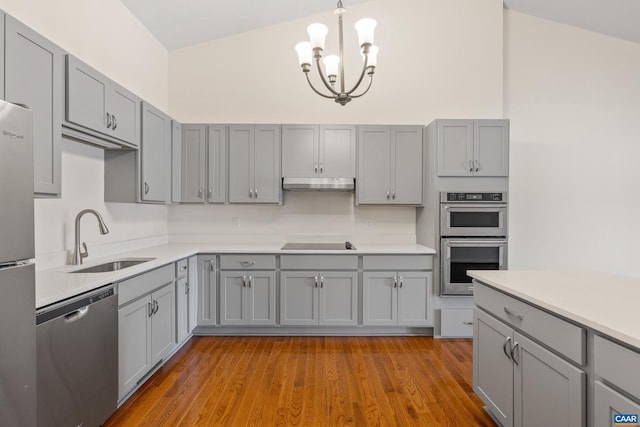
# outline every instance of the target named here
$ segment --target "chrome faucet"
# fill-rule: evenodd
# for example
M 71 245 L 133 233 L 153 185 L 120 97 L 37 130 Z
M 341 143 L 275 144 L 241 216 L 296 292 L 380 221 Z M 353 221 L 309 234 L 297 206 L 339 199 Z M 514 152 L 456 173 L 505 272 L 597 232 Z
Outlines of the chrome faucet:
M 102 235 L 109 233 L 109 231 L 101 215 L 96 211 L 92 209 L 85 209 L 78 213 L 75 219 L 75 251 L 73 256 L 72 265 L 78 265 L 82 264 L 84 258 L 88 257 L 88 252 L 87 247 L 85 242 L 83 242 L 81 247 L 80 240 L 80 220 L 83 215 L 87 213 L 91 213 L 95 215 L 98 221 L 99 229 Z

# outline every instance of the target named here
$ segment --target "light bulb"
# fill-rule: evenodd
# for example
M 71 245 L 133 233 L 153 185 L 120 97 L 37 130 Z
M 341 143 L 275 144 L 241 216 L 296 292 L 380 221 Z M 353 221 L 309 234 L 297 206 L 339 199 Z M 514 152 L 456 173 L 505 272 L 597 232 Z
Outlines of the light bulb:
M 374 30 L 377 24 L 377 22 L 373 19 L 365 18 L 360 20 L 355 23 L 355 28 L 357 32 L 360 46 L 367 44 L 373 44 L 374 40 Z
M 312 62 L 312 51 L 310 43 L 305 41 L 306 42 L 300 42 L 296 44 L 295 49 L 298 54 L 299 65 L 308 64 L 310 65 Z

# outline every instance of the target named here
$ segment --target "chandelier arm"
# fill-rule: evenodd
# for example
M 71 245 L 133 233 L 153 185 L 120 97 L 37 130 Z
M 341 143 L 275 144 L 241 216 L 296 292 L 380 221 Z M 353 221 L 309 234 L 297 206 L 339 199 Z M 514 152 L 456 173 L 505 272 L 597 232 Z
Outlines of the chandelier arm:
M 318 71 L 318 72 L 323 83 L 328 90 L 336 96 L 338 96 L 340 92 L 335 91 L 327 81 L 322 71 L 322 69 L 320 63 L 320 57 L 316 57 L 316 64 Z
M 369 83 L 365 91 L 357 95 L 348 95 L 352 98 L 357 98 L 362 96 L 368 92 L 372 85 L 373 75 L 372 73 L 370 76 Z
M 316 89 L 313 85 L 309 77 L 308 73 L 305 73 L 306 78 L 309 85 L 314 92 L 319 95 L 325 98 L 332 99 L 336 98 L 334 97 L 336 96 L 332 96 L 324 94 Z
M 368 54 L 365 54 L 365 57 L 363 66 L 362 71 L 358 80 L 351 90 L 345 93 L 348 95 L 350 95 L 358 88 L 362 81 L 366 73 L 367 68 L 368 64 Z

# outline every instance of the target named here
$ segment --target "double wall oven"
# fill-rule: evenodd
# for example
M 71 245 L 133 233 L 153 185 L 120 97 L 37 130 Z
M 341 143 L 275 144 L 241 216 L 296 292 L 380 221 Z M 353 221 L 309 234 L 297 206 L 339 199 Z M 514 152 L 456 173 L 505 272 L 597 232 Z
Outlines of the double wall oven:
M 460 192 L 441 192 L 440 197 L 440 224 L 441 248 L 440 295 L 473 295 L 472 278 L 466 275 L 466 270 L 498 270 L 507 268 L 507 193 L 503 192 L 482 193 Z

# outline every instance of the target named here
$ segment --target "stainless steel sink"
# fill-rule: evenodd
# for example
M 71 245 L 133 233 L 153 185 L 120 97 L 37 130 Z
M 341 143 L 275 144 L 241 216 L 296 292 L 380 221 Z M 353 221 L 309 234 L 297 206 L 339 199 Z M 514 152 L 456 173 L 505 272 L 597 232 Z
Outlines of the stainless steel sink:
M 70 273 L 96 273 L 111 272 L 120 270 L 153 260 L 156 258 L 131 258 L 129 259 L 123 259 L 105 263 L 73 271 Z

